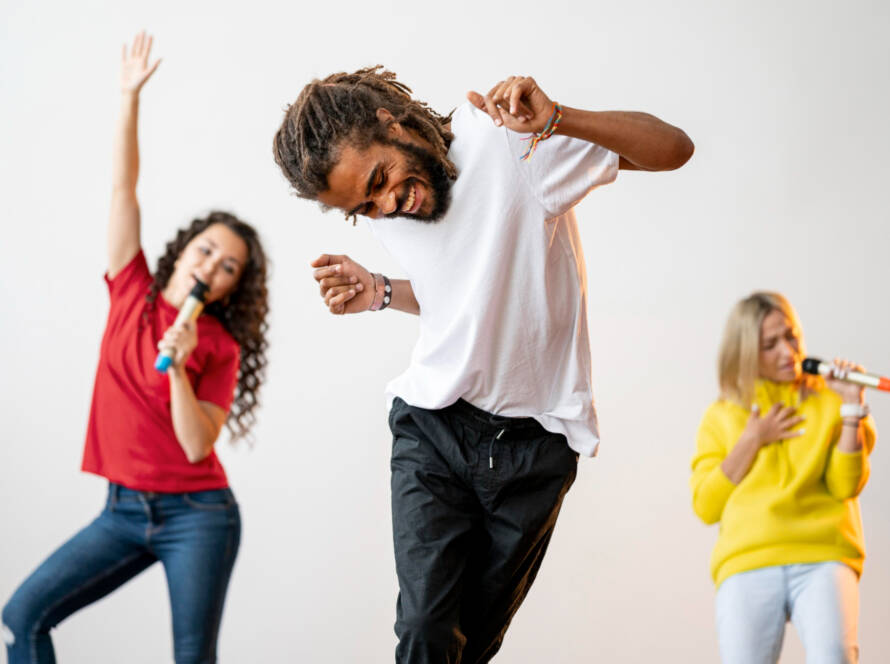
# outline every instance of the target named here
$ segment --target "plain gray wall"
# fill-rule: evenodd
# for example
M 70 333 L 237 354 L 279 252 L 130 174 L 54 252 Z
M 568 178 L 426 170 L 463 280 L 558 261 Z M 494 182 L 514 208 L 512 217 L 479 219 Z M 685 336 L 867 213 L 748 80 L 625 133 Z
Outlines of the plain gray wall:
M 847 356 L 877 371 L 890 371 L 886 278 L 890 94 L 890 6 L 885 2 L 672 2 L 447 3 L 345 2 L 4 2 L 0 8 L 0 345 L 5 355 L 0 386 L 4 435 L 0 463 L 0 600 L 4 601 L 40 560 L 100 511 L 106 484 L 78 471 L 107 294 L 102 279 L 119 47 L 143 26 L 154 34 L 162 65 L 144 90 L 141 120 L 144 245 L 152 264 L 175 229 L 211 207 L 229 208 L 259 226 L 272 259 L 270 364 L 254 449 L 218 444 L 244 519 L 243 543 L 232 580 L 219 644 L 222 662 L 391 662 L 396 584 L 392 560 L 384 383 L 405 368 L 417 329 L 416 320 L 397 311 L 335 319 L 323 308 L 307 262 L 323 251 L 348 253 L 367 266 L 399 277 L 399 268 L 366 231 L 291 195 L 271 158 L 271 140 L 285 107 L 311 77 L 383 62 L 441 112 L 453 108 L 471 87 L 483 91 L 508 74 L 532 74 L 552 98 L 577 108 L 646 110 L 684 128 L 696 143 L 696 155 L 681 171 L 661 174 L 627 173 L 587 198 L 578 209 L 590 279 L 590 323 L 595 387 L 603 437 L 599 458 L 582 460 L 542 572 L 510 630 L 498 662 L 713 662 L 717 659 L 708 559 L 717 531 L 698 522 L 691 510 L 687 479 L 698 419 L 715 395 L 715 351 L 731 303 L 756 288 L 786 292 L 800 313 L 811 353 Z M 162 570 L 156 566 L 108 598 L 74 615 L 54 632 L 62 662 L 154 662 L 171 660 L 169 613 Z M 886 527 L 890 468 L 884 439 L 878 441 L 870 483 L 861 499 L 869 548 L 861 590 L 860 636 L 863 661 L 875 661 L 890 649 L 890 533 Z M 890 428 L 890 395 L 869 395 L 880 430 Z M 785 662 L 803 661 L 796 637 L 788 636 Z

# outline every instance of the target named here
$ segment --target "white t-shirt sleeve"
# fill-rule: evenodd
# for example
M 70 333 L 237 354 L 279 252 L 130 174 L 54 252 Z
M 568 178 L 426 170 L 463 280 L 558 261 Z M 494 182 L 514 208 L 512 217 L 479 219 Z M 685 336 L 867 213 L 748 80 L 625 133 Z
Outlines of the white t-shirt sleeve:
M 525 135 L 508 131 L 508 137 L 518 170 L 526 181 L 536 199 L 540 202 L 549 218 L 557 217 L 569 211 L 595 187 L 613 182 L 617 178 L 619 155 L 594 143 L 566 136 L 555 135 L 539 143 L 535 152 L 528 161 L 520 161 L 520 157 L 528 150 L 529 141 L 523 139 Z

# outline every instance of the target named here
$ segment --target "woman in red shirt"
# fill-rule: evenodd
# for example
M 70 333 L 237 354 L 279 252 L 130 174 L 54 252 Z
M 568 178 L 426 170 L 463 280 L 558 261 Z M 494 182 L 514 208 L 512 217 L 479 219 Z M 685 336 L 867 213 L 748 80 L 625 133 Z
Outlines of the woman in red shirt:
M 151 275 L 140 245 L 140 213 L 136 192 L 139 163 L 137 129 L 140 90 L 159 64 L 148 64 L 152 39 L 143 33 L 123 52 L 121 68 L 121 109 L 115 136 L 112 203 L 108 235 L 110 308 L 98 362 L 82 469 L 109 479 L 108 500 L 100 516 L 57 550 L 26 579 L 3 609 L 4 638 L 10 663 L 56 661 L 48 631 L 73 612 L 101 598 L 159 560 L 163 564 L 170 589 L 175 662 L 213 662 L 225 595 L 240 540 L 240 513 L 213 447 L 226 421 L 234 437 L 244 436 L 252 424 L 265 365 L 266 258 L 255 229 L 228 213 L 214 212 L 177 233 Z M 174 325 L 177 313 L 197 279 L 208 285 L 205 312 L 193 322 Z M 158 349 L 172 352 L 173 364 L 164 375 L 153 368 Z

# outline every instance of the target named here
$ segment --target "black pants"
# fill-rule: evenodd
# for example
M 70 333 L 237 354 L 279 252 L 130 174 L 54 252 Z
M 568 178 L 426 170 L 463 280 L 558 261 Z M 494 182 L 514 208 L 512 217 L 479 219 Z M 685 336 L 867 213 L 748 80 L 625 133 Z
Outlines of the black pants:
M 400 587 L 395 628 L 399 641 L 396 652 L 397 662 L 447 664 L 488 662 L 499 649 L 509 623 L 530 588 L 545 553 L 564 496 L 575 478 L 578 456 L 568 446 L 564 436 L 548 432 L 534 419 L 496 417 L 463 401 L 435 411 L 414 407 L 397 398 L 393 403 L 389 422 L 394 436 L 391 470 L 393 529 L 397 573 Z

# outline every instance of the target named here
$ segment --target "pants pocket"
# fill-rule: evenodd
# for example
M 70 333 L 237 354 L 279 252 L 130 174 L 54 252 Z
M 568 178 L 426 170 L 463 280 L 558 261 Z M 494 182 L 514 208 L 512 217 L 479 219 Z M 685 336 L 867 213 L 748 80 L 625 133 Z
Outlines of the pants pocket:
M 184 493 L 183 501 L 190 507 L 203 510 L 226 510 L 236 504 L 234 496 L 230 489 L 219 489 Z

